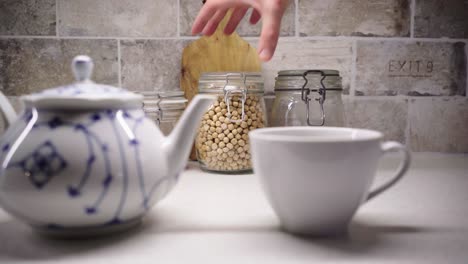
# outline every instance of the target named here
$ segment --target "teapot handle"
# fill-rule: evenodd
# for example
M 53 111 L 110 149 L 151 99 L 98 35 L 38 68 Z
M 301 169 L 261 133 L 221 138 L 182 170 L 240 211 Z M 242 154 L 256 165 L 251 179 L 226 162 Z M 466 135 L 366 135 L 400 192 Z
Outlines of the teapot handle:
M 1 112 L 3 115 L 6 122 L 6 125 L 7 127 L 13 123 L 16 119 L 16 113 L 14 109 L 7 98 L 0 92 L 0 108 Z

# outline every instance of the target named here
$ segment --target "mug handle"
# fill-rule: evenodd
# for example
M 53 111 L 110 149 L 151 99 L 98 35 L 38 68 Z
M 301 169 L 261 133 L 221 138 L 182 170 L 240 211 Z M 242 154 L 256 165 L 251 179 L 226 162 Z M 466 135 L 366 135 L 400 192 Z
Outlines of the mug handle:
M 394 177 L 386 183 L 376 188 L 369 193 L 367 200 L 368 201 L 385 191 L 399 181 L 408 170 L 411 162 L 411 157 L 410 153 L 405 146 L 397 142 L 392 141 L 388 142 L 381 143 L 381 149 L 384 154 L 397 151 L 403 154 L 403 159 L 398 168 L 396 173 Z

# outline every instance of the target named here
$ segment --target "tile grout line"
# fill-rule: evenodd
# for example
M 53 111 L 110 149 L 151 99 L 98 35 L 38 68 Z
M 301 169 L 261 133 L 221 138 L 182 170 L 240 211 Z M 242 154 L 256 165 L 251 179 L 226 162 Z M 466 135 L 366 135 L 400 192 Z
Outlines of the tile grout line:
M 102 37 L 94 36 L 62 36 L 58 37 L 53 35 L 46 36 L 32 35 L 0 35 L 0 39 L 57 39 L 63 39 L 78 40 L 82 39 L 87 40 L 113 40 L 117 39 L 124 40 L 176 40 L 181 39 L 192 40 L 200 38 L 198 37 L 142 37 L 133 37 L 111 36 L 100 36 Z
M 180 26 L 180 0 L 177 0 L 177 4 L 176 8 L 177 8 L 176 14 L 177 18 L 177 27 L 176 32 L 177 30 L 176 37 L 179 38 L 181 37 Z
M 57 38 L 61 37 L 59 35 L 59 19 L 60 21 L 59 14 L 59 0 L 55 0 L 55 4 L 56 20 L 56 24 L 55 28 L 56 32 L 56 36 Z
M 465 43 L 465 52 L 466 60 L 465 62 L 467 65 L 465 65 L 466 69 L 466 77 L 465 75 L 466 81 L 465 79 L 466 87 L 465 96 L 468 97 L 468 40 Z
M 121 89 L 122 87 L 122 68 L 121 63 L 122 65 L 121 56 L 121 40 L 119 39 L 117 39 L 117 48 L 118 66 L 118 84 Z
M 406 99 L 407 103 L 407 115 L 405 133 L 405 145 L 411 152 L 411 143 L 410 122 L 411 101 L 414 98 L 408 98 Z
M 356 86 L 356 82 L 357 64 L 357 40 L 353 40 L 352 49 L 353 49 L 352 54 L 352 58 L 351 75 L 351 79 L 350 90 L 349 92 L 351 97 L 353 97 L 355 96 Z
M 299 0 L 295 0 L 295 37 L 297 38 L 301 37 L 299 35 Z
M 414 39 L 415 20 L 415 16 L 416 10 L 415 12 L 416 4 L 416 0 L 411 0 L 410 15 L 410 38 L 413 39 Z
M 301 39 L 308 40 L 353 40 L 370 41 L 368 42 L 375 41 L 389 41 L 412 42 L 448 42 L 446 43 L 464 42 L 468 40 L 468 39 L 450 38 L 414 38 L 414 39 L 407 37 L 370 37 L 348 36 L 307 36 L 305 37 L 301 37 Z
M 0 35 L 0 39 L 67 39 L 74 40 L 72 39 L 99 40 L 113 40 L 117 39 L 124 40 L 189 40 L 195 40 L 199 38 L 198 36 L 162 37 L 133 37 L 111 36 L 107 37 L 87 36 L 62 36 L 58 37 L 52 35 L 48 36 L 26 35 Z M 463 42 L 467 42 L 468 39 L 461 39 L 439 38 L 417 38 L 413 39 L 409 38 L 376 37 L 366 37 L 344 36 L 339 37 L 323 36 L 308 36 L 304 37 L 300 37 L 301 40 L 319 40 L 329 41 L 336 40 L 334 41 L 346 40 L 351 41 L 356 40 L 373 42 L 371 41 L 384 41 L 421 42 L 434 42 L 439 43 L 444 42 L 448 43 Z M 297 40 L 296 36 L 286 36 L 281 39 L 290 40 Z M 258 40 L 260 37 L 243 37 L 244 39 L 249 40 Z

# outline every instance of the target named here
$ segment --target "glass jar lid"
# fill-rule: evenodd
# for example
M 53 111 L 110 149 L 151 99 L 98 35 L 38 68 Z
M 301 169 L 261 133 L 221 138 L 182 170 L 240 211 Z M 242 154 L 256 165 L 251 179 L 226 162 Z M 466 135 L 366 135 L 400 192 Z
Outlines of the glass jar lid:
M 342 83 L 342 79 L 340 76 L 339 71 L 333 70 L 319 69 L 317 70 L 287 70 L 278 72 L 278 76 L 276 78 L 275 87 L 275 91 L 284 91 L 295 90 L 300 91 L 305 88 L 311 91 L 317 91 L 320 89 L 324 89 L 332 91 L 343 91 Z
M 338 71 L 334 70 L 322 70 L 296 70 L 280 71 L 276 79 L 275 92 L 288 91 L 294 91 L 301 92 L 301 99 L 306 105 L 307 123 L 310 127 L 315 125 L 322 126 L 325 124 L 325 118 L 324 103 L 327 97 L 327 93 L 335 91 L 342 91 L 341 78 Z M 319 103 L 321 112 L 321 120 L 319 123 L 315 124 L 311 122 L 309 112 L 311 101 L 316 101 Z
M 144 109 L 152 109 L 164 111 L 165 110 L 184 110 L 188 101 L 184 96 L 184 93 L 181 91 L 147 91 L 143 92 L 139 92 L 144 96 L 143 102 Z
M 199 84 L 198 88 L 200 93 L 209 93 L 214 91 L 218 92 L 222 92 L 226 90 L 235 89 L 244 89 L 248 92 L 256 92 L 263 93 L 264 89 L 263 76 L 258 72 L 208 72 L 202 74 L 199 80 Z

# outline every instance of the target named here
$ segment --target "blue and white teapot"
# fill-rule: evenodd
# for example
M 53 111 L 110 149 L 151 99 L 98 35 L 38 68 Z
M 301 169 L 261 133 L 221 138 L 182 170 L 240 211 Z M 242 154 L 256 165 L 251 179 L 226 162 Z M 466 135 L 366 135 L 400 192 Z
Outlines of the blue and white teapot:
M 0 204 L 6 211 L 42 232 L 71 235 L 122 229 L 138 222 L 152 206 L 169 192 L 176 182 L 187 161 L 199 122 L 214 98 L 206 95 L 197 95 L 184 113 L 172 133 L 166 138 L 151 119 L 146 118 L 142 109 L 142 96 L 123 89 L 97 84 L 90 80 L 93 66 L 92 60 L 86 56 L 78 56 L 73 61 L 72 66 L 77 82 L 69 85 L 21 97 L 26 107 L 18 117 L 6 98 L 0 92 L 0 106 L 9 127 L 0 140 Z

